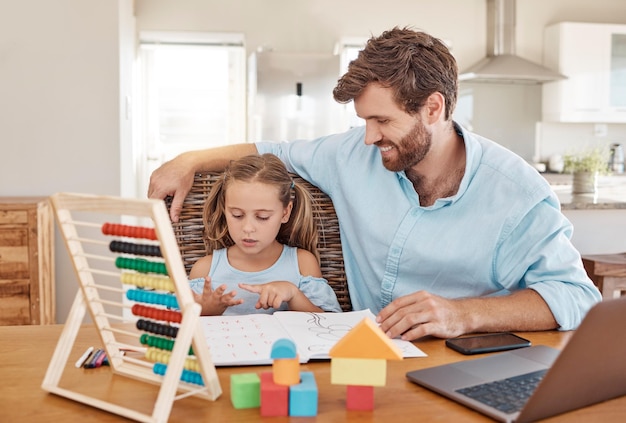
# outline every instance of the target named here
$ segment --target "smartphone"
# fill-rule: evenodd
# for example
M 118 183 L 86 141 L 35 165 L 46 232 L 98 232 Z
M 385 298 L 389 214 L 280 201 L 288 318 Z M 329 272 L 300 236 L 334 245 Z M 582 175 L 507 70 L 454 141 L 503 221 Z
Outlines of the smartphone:
M 515 349 L 530 346 L 532 342 L 509 332 L 493 333 L 470 336 L 445 339 L 446 346 L 465 355 L 469 355 L 493 352 Z

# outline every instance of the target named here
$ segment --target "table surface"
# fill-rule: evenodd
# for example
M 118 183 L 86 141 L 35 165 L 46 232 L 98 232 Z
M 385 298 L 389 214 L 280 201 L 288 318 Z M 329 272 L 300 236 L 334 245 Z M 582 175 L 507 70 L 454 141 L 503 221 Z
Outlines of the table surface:
M 442 339 L 428 339 L 415 342 L 428 356 L 388 362 L 386 387 L 375 387 L 375 409 L 371 411 L 346 411 L 345 406 L 345 386 L 330 384 L 330 366 L 327 360 L 302 365 L 301 370 L 314 372 L 319 392 L 318 413 L 317 417 L 273 417 L 264 419 L 273 422 L 388 422 L 439 421 L 461 421 L 466 422 L 491 421 L 486 417 L 407 381 L 405 372 L 460 360 L 473 359 L 446 348 Z M 41 384 L 62 329 L 62 325 L 44 326 L 0 326 L 0 392 L 1 420 L 8 422 L 39 422 L 46 421 L 81 422 L 112 422 L 129 421 L 121 417 L 44 391 Z M 112 374 L 109 367 L 91 369 L 75 368 L 74 363 L 88 346 L 99 346 L 98 336 L 92 325 L 84 325 L 81 329 L 61 381 L 62 386 L 84 393 L 89 390 L 90 395 L 101 395 L 106 401 L 119 401 L 123 405 L 151 415 L 158 388 L 154 385 Z M 230 374 L 270 371 L 271 366 L 255 367 L 219 367 L 218 373 L 223 393 L 215 402 L 195 397 L 188 397 L 174 402 L 169 422 L 209 421 L 251 422 L 260 420 L 259 409 L 235 410 L 230 403 Z M 626 413 L 626 396 L 554 417 L 548 421 L 585 421 L 622 422 Z M 534 345 L 546 345 L 561 349 L 570 337 L 571 332 L 548 331 L 519 334 L 531 340 Z

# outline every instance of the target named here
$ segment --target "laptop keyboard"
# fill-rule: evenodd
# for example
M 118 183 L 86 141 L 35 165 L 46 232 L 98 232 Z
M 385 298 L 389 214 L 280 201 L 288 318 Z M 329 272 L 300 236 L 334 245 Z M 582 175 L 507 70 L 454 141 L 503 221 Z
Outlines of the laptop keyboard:
M 482 384 L 460 389 L 456 391 L 468 397 L 497 409 L 505 413 L 513 413 L 521 410 L 547 371 L 546 369 L 522 375 L 497 381 Z

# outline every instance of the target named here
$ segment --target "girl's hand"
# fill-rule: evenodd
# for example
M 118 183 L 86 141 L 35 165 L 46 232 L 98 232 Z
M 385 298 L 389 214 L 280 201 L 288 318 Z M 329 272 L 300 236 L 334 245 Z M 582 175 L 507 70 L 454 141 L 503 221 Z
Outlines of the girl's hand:
M 250 292 L 259 294 L 259 298 L 255 306 L 258 309 L 279 308 L 283 302 L 289 302 L 299 294 L 301 294 L 300 290 L 292 283 L 284 281 L 276 281 L 263 284 L 253 285 L 243 283 L 239 283 L 240 288 Z
M 214 290 L 211 287 L 211 278 L 207 276 L 205 280 L 204 288 L 202 294 L 197 294 L 192 292 L 195 301 L 202 306 L 201 315 L 221 315 L 225 311 L 227 307 L 237 305 L 243 303 L 243 299 L 235 299 L 236 291 L 233 291 L 226 293 L 226 286 L 224 283 Z

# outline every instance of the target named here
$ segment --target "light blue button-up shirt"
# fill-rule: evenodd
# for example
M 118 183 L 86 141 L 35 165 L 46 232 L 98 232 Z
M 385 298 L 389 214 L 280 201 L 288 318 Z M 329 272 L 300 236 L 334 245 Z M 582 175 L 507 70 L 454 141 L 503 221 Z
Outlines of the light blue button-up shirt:
M 586 275 L 578 252 L 571 243 L 572 225 L 561 212 L 558 200 L 546 180 L 521 158 L 495 143 L 456 126 L 465 141 L 467 162 L 464 176 L 456 196 L 439 199 L 431 206 L 421 207 L 417 194 L 404 172 L 391 172 L 384 167 L 377 147 L 364 145 L 365 127 L 308 141 L 300 140 L 287 143 L 260 142 L 256 144 L 259 153 L 273 153 L 280 157 L 289 169 L 320 188 L 331 197 L 339 219 L 344 259 L 351 301 L 355 310 L 368 308 L 377 313 L 395 298 L 421 290 L 449 298 L 503 295 L 524 288 L 535 289 L 547 303 L 562 330 L 575 329 L 592 305 L 601 300 L 601 294 Z

